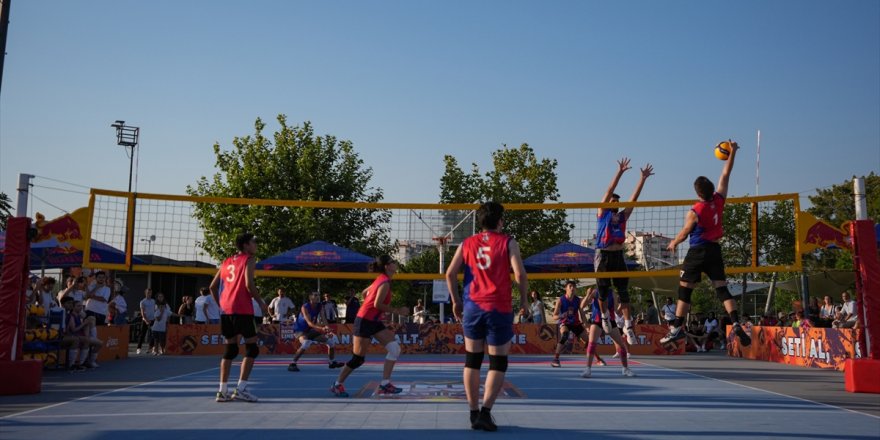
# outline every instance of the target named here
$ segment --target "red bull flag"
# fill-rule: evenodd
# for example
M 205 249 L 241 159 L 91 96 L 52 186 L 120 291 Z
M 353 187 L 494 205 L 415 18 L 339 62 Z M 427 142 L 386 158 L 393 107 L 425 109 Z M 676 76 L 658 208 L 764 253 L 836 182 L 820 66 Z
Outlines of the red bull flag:
M 823 249 L 831 247 L 836 247 L 846 249 L 851 249 L 851 238 L 848 233 L 843 229 L 832 226 L 805 212 L 797 213 L 798 239 L 801 254 L 809 253 L 817 249 Z
M 61 243 L 68 243 L 70 246 L 79 250 L 84 249 L 87 241 L 86 233 L 86 229 L 88 218 L 88 208 L 80 208 L 70 213 L 47 222 L 42 214 L 37 213 L 36 220 L 37 235 L 32 242 L 37 243 L 48 240 L 54 239 Z

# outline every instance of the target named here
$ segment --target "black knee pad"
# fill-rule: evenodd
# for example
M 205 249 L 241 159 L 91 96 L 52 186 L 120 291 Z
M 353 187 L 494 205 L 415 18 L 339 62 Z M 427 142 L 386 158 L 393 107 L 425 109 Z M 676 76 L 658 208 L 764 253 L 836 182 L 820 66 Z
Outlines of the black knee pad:
M 226 348 L 222 358 L 229 360 L 235 359 L 239 353 L 239 348 L 237 344 L 226 344 Z
M 725 301 L 729 299 L 732 299 L 732 295 L 731 295 L 727 286 L 725 285 L 726 286 L 717 287 L 715 290 L 717 298 L 723 303 Z
M 568 339 L 570 335 L 570 330 L 566 330 L 561 333 L 561 334 L 559 338 L 559 342 L 557 342 L 561 345 L 564 345 Z
M 506 372 L 508 368 L 508 356 L 493 355 L 489 354 L 489 370 L 492 371 Z
M 477 369 L 478 371 L 481 367 L 484 357 L 485 352 L 466 352 L 465 368 Z
M 597 289 L 599 301 L 600 300 L 604 302 L 607 301 L 608 297 L 610 293 L 610 286 L 605 286 L 599 285 Z
M 686 303 L 687 304 L 691 304 L 691 296 L 694 289 L 682 286 L 679 286 L 678 291 L 678 299 Z
M 353 370 L 354 370 L 360 367 L 365 361 L 365 357 L 354 354 L 352 357 L 346 364 L 346 366 L 347 366 Z
M 246 347 L 246 357 L 251 358 L 257 358 L 259 354 L 259 349 L 257 344 L 255 343 L 249 343 L 245 345 Z

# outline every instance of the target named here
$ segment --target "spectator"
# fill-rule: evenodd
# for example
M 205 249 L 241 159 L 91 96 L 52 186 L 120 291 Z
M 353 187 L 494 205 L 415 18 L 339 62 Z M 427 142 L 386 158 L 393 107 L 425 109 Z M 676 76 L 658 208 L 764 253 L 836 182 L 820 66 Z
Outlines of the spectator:
M 217 323 L 215 322 L 211 322 L 211 318 L 216 311 L 218 321 L 219 323 L 219 310 L 215 310 L 217 307 L 216 302 L 207 287 L 202 287 L 200 290 L 200 296 L 194 301 L 195 317 L 194 323 L 199 324 Z
M 152 298 L 153 294 L 152 289 L 148 288 L 144 290 L 144 299 L 141 300 L 139 304 L 139 309 L 141 318 L 137 340 L 137 347 L 136 354 L 140 355 L 142 352 L 142 346 L 146 338 L 148 333 L 151 333 L 151 328 L 155 319 L 156 305 L 156 301 Z M 152 336 L 148 339 L 150 352 L 154 349 Z
M 646 324 L 655 325 L 660 325 L 660 320 L 658 311 L 655 305 L 653 300 L 649 300 L 647 303 L 647 307 L 646 311 L 645 322 Z
M 43 277 L 40 281 L 39 295 L 37 297 L 37 303 L 43 308 L 45 316 L 48 316 L 52 308 L 57 308 L 58 306 L 53 295 L 52 291 L 54 288 L 56 281 L 53 277 Z
M 252 296 L 251 300 L 253 309 L 253 319 L 256 326 L 259 329 L 263 323 L 263 309 L 259 302 L 254 298 Z M 262 304 L 265 305 L 265 303 Z
M 762 327 L 763 326 L 777 326 L 778 324 L 778 320 L 774 314 L 774 313 L 769 311 L 767 312 L 766 312 L 761 322 Z
M 86 292 L 86 299 L 85 308 L 87 316 L 95 316 L 95 326 L 105 326 L 108 313 L 108 304 L 111 295 L 111 291 L 106 282 L 106 273 L 102 271 L 95 272 L 95 279 L 94 283 L 90 285 Z
M 413 316 L 415 324 L 425 324 L 425 318 L 427 314 L 426 310 L 421 299 L 418 299 L 416 304 L 413 309 Z
M 185 295 L 183 298 L 183 302 L 178 310 L 179 322 L 181 324 L 192 324 L 194 320 L 195 311 L 194 298 L 190 295 Z
M 532 291 L 531 296 L 530 313 L 532 322 L 538 324 L 543 324 L 545 320 L 545 306 L 539 295 L 536 291 Z
M 700 325 L 698 319 L 692 319 L 685 334 L 688 343 L 694 346 L 697 352 L 707 352 L 705 345 L 708 339 L 708 336 L 703 326 Z
M 292 300 L 285 295 L 285 291 L 282 287 L 277 290 L 277 295 L 269 304 L 268 309 L 273 318 L 273 322 L 277 323 L 288 320 L 290 317 L 291 313 L 295 311 L 295 306 Z
M 822 327 L 830 327 L 834 319 L 834 305 L 832 301 L 830 296 L 826 295 L 823 299 L 823 303 L 820 308 L 820 312 L 818 325 Z
M 127 304 L 123 294 L 115 289 L 112 289 L 112 297 L 108 305 L 108 311 L 110 319 L 110 323 L 113 325 L 125 325 L 127 322 Z
M 852 328 L 856 326 L 857 316 L 855 308 L 855 301 L 851 300 L 848 292 L 845 291 L 841 293 L 843 305 L 841 306 L 840 317 L 832 323 L 835 328 Z
M 69 277 L 67 280 L 67 287 L 59 292 L 57 299 L 59 303 L 65 298 L 68 297 L 77 302 L 83 302 L 85 298 L 85 277 L 80 276 L 78 277 Z
M 345 323 L 349 324 L 353 324 L 358 312 L 360 308 L 360 302 L 354 290 L 351 290 L 347 299 L 346 306 Z
M 156 296 L 155 305 L 155 313 L 154 320 L 151 327 L 151 336 L 150 340 L 151 354 L 156 355 L 163 355 L 165 350 L 167 325 L 171 315 L 171 310 L 164 298 L 164 294 L 160 292 Z
M 786 322 L 786 316 L 784 312 L 778 312 L 777 319 L 777 323 L 776 325 L 780 327 L 786 327 L 790 325 Z
M 72 303 L 72 308 L 66 317 L 66 321 L 64 327 L 64 332 L 63 343 L 70 344 L 72 348 L 68 357 L 71 362 L 70 371 L 81 371 L 86 369 L 84 363 L 88 353 L 88 340 L 86 333 L 88 325 L 83 316 L 83 308 L 81 302 L 73 302 L 72 299 L 64 302 L 69 308 Z
M 727 334 L 727 327 L 733 324 L 730 316 L 726 314 L 721 317 L 720 324 L 722 334 Z M 719 338 L 720 342 L 719 350 L 725 350 L 727 346 L 727 337 Z
M 703 329 L 705 333 L 705 339 L 702 346 L 702 351 L 707 351 L 705 344 L 705 342 L 710 341 L 715 341 L 720 339 L 719 327 L 719 323 L 716 317 L 716 312 L 710 312 L 708 316 L 705 320 L 703 325 Z
M 516 322 L 521 324 L 526 323 L 530 320 L 529 319 L 528 313 L 524 307 L 520 307 L 517 317 L 517 321 Z
M 809 301 L 809 305 L 806 310 L 805 318 L 812 323 L 818 323 L 819 321 L 820 309 L 819 302 L 817 297 L 813 296 Z
M 207 298 L 205 302 L 207 306 L 205 310 L 206 312 L 207 324 L 220 324 L 221 314 L 221 309 L 215 297 L 211 292 L 209 288 L 204 288 L 206 292 Z
M 801 327 L 804 323 L 804 312 L 802 311 L 797 311 L 795 314 L 795 320 L 792 322 L 791 327 L 793 328 L 797 328 Z
M 327 324 L 336 324 L 339 316 L 338 309 L 336 301 L 332 299 L 329 293 L 324 293 L 324 300 L 321 304 L 323 313 L 326 320 Z
M 662 312 L 667 325 L 672 325 L 673 321 L 675 321 L 676 317 L 676 305 L 673 301 L 672 297 L 667 296 L 666 300 L 666 304 L 662 308 Z

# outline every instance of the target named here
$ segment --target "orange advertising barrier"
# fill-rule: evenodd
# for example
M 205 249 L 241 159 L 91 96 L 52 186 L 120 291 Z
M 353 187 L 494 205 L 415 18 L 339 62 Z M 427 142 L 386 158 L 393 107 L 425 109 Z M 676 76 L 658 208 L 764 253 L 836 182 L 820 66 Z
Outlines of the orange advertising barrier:
M 385 324 L 397 335 L 403 354 L 465 354 L 464 338 L 460 324 Z M 226 342 L 220 333 L 220 325 L 202 324 L 176 325 L 168 325 L 166 353 L 177 355 L 221 355 Z M 550 354 L 554 352 L 557 341 L 557 332 L 555 324 L 515 324 L 511 350 L 512 354 Z M 294 338 L 293 323 L 265 324 L 260 327 L 258 335 L 261 354 L 292 354 L 301 346 Z M 630 352 L 636 355 L 672 355 L 685 353 L 682 344 L 661 345 L 659 341 L 667 332 L 667 327 L 656 325 L 638 325 L 635 329 L 639 343 L 630 347 Z M 348 324 L 330 325 L 340 342 L 336 347 L 337 353 L 350 353 L 352 346 L 352 326 Z M 598 351 L 602 354 L 612 354 L 615 350 L 610 338 L 600 338 Z M 314 344 L 307 352 L 313 354 L 326 353 L 326 347 Z M 374 341 L 367 353 L 385 353 L 384 348 Z M 578 341 L 569 348 L 572 353 L 583 353 L 585 347 Z
M 97 326 L 97 337 L 105 343 L 98 355 L 97 361 L 106 361 L 123 359 L 127 359 L 128 355 L 129 341 L 129 325 L 118 325 L 116 326 Z
M 748 347 L 741 347 L 736 338 L 728 345 L 728 354 L 734 357 L 775 362 L 807 367 L 843 369 L 846 360 L 861 357 L 856 348 L 857 332 L 852 329 L 774 327 L 751 326 L 752 344 Z

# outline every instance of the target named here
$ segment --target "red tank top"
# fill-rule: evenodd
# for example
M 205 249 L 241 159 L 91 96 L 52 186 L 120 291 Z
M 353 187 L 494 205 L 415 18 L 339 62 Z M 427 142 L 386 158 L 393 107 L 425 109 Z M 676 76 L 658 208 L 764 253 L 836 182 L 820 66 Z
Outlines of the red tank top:
M 463 297 L 465 302 L 471 301 L 481 309 L 487 311 L 495 310 L 504 313 L 512 313 L 511 268 L 508 246 L 510 239 L 507 235 L 490 231 L 484 231 L 467 238 L 462 244 L 462 254 L 465 268 Z
M 248 291 L 246 283 L 248 261 L 251 257 L 246 254 L 240 253 L 226 259 L 222 264 L 220 268 L 220 275 L 222 284 L 220 292 L 220 306 L 223 314 L 253 315 L 254 311 L 251 293 Z
M 390 282 L 389 276 L 383 273 L 376 278 L 369 288 L 365 296 L 364 302 L 358 311 L 357 316 L 367 320 L 376 321 L 382 320 L 381 319 L 383 312 L 375 307 L 375 301 L 379 291 L 380 286 Z M 384 299 L 383 304 L 387 305 L 391 303 L 392 296 L 390 290 L 389 293 Z
M 698 219 L 697 223 L 691 232 L 689 242 L 690 246 L 694 247 L 717 241 L 723 237 L 723 215 L 725 200 L 720 194 L 715 193 L 710 201 L 700 201 L 693 205 L 692 210 L 696 215 Z

